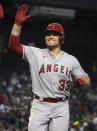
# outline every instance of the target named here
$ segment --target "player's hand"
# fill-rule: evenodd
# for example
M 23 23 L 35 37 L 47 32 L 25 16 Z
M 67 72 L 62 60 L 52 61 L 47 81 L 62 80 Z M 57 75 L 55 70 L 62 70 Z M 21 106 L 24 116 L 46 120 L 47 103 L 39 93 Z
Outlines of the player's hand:
M 16 14 L 15 20 L 15 24 L 19 26 L 21 26 L 27 19 L 31 17 L 30 15 L 26 15 L 26 14 L 28 10 L 29 6 L 25 5 L 23 5 L 19 7 Z
M 77 78 L 79 79 L 74 80 L 74 84 L 77 86 L 80 86 L 85 87 L 86 85 L 85 81 L 81 78 Z
M 0 19 L 1 21 L 4 17 L 4 11 L 2 5 L 0 3 Z

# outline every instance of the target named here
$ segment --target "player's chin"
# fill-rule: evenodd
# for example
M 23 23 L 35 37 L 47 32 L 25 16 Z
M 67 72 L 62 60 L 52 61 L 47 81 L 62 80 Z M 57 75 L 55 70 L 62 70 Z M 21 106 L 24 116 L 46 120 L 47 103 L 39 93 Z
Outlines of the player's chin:
M 47 43 L 47 48 L 50 50 L 52 50 L 60 46 L 58 45 L 60 44 L 54 45 L 48 45 Z
M 54 46 L 54 44 L 49 42 L 47 43 L 46 44 L 47 48 L 49 46 Z
M 49 46 L 55 46 L 59 45 L 59 43 L 55 42 L 46 42 L 46 45 Z

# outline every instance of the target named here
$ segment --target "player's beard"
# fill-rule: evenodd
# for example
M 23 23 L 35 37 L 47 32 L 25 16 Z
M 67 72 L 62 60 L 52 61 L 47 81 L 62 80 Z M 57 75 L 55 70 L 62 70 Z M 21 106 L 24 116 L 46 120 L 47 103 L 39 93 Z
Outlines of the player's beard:
M 49 50 L 53 50 L 61 46 L 58 44 L 56 45 L 47 45 L 47 47 Z

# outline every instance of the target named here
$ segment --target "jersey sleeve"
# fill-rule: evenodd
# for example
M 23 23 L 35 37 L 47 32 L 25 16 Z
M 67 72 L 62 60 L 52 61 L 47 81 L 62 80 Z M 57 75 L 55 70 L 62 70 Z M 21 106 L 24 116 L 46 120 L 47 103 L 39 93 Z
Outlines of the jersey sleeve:
M 73 64 L 72 75 L 74 80 L 75 79 L 80 78 L 87 75 L 87 74 L 81 66 L 78 60 L 74 57 Z
M 35 49 L 37 48 L 28 46 L 23 45 L 23 59 L 27 60 L 29 62 L 34 62 L 35 56 Z
M 16 54 L 21 56 L 22 58 L 23 54 L 23 48 L 21 43 L 20 45 L 20 36 L 18 36 L 10 35 L 10 37 L 8 47 L 13 53 L 17 53 Z
M 27 46 L 20 44 L 20 36 L 16 36 L 10 35 L 9 43 L 8 48 L 12 51 L 18 55 L 19 55 L 24 59 L 26 59 L 29 63 L 33 63 L 35 57 L 35 53 L 39 52 L 38 51 L 37 52 L 38 48 L 30 46 Z

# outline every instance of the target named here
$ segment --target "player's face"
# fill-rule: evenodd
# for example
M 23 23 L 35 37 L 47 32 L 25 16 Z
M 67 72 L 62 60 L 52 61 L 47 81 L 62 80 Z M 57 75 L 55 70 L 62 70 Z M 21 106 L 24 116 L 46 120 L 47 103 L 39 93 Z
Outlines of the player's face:
M 47 33 L 46 31 L 45 38 L 45 39 L 47 47 L 59 47 L 60 46 L 59 39 L 60 34 L 58 32 L 52 31 L 48 31 Z

